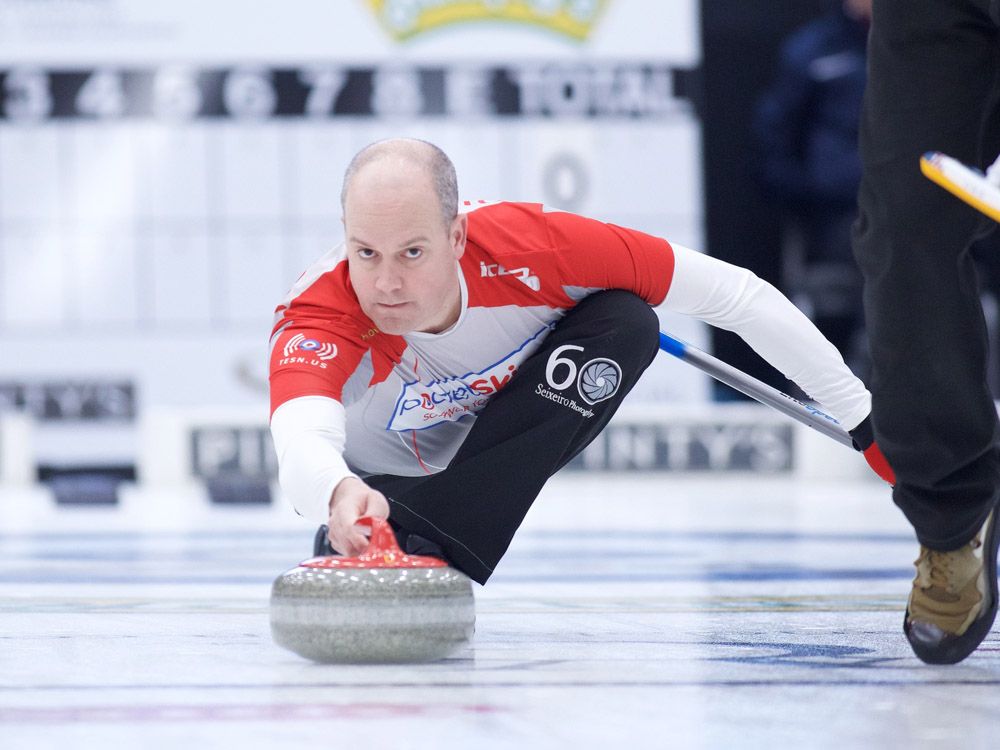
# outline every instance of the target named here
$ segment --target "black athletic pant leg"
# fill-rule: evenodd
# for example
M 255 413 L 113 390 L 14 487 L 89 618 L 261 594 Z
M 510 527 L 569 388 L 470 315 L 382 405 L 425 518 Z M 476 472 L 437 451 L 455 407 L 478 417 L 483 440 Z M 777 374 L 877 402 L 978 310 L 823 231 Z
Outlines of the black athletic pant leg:
M 996 0 L 876 0 L 869 49 L 869 77 L 862 117 L 860 141 L 863 169 L 853 247 L 865 280 L 864 302 L 872 359 L 873 422 L 876 436 L 898 479 L 893 499 L 913 525 L 922 544 L 938 550 L 955 549 L 968 541 L 984 520 L 1000 486 L 996 412 L 986 381 L 987 337 L 969 242 L 986 226 L 983 216 L 920 175 L 920 154 L 935 149 L 969 164 L 987 165 L 1000 150 L 1000 133 L 996 126 L 1000 38 L 997 31 Z
M 486 582 L 545 482 L 598 435 L 658 352 L 658 320 L 648 304 L 629 292 L 615 290 L 596 293 L 583 300 L 556 324 L 539 349 L 521 365 L 509 384 L 481 411 L 459 451 L 445 470 L 427 477 L 372 476 L 364 481 L 389 497 L 392 524 L 439 544 L 451 562 L 481 584 Z

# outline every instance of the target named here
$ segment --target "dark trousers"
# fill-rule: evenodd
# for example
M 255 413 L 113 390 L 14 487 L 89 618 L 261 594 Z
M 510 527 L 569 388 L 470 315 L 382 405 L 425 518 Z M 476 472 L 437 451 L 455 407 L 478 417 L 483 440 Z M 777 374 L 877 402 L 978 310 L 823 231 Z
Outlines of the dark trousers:
M 869 74 L 860 133 L 863 177 L 859 195 L 860 214 L 854 230 L 854 249 L 864 277 L 864 303 L 872 360 L 873 421 L 876 438 L 898 477 L 893 498 L 915 528 L 920 543 L 940 551 L 958 548 L 973 536 L 995 501 L 1000 483 L 997 415 L 986 381 L 987 336 L 975 268 L 968 249 L 972 240 L 990 225 L 981 215 L 920 175 L 920 154 L 935 149 L 969 164 L 985 166 L 1000 152 L 1000 48 L 998 0 L 875 0 L 869 51 Z
M 512 537 L 546 481 L 597 437 L 658 351 L 658 321 L 650 306 L 633 294 L 622 291 L 605 291 L 588 296 L 555 325 L 538 351 L 520 366 L 516 375 L 480 413 L 457 454 L 445 470 L 427 477 L 372 476 L 364 481 L 385 494 L 390 501 L 390 521 L 399 532 L 416 534 L 440 546 L 450 562 L 479 583 L 485 583 L 511 542 Z

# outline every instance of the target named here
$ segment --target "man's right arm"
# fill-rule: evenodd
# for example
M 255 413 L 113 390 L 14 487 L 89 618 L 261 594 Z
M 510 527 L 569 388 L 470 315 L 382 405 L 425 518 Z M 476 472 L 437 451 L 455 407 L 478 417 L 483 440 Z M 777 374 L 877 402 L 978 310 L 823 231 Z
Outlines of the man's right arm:
M 329 513 L 329 506 L 334 490 L 343 479 L 356 476 L 351 472 L 343 458 L 346 439 L 346 420 L 344 406 L 337 400 L 322 396 L 304 396 L 288 400 L 276 408 L 271 419 L 271 431 L 278 459 L 279 481 L 283 491 L 299 514 L 318 523 L 325 523 Z
M 331 545 L 340 553 L 350 555 L 360 553 L 367 545 L 366 537 L 354 525 L 361 516 L 389 517 L 388 503 L 382 494 L 371 488 L 351 472 L 343 458 L 346 436 L 344 407 L 339 401 L 325 396 L 303 396 L 286 401 L 277 408 L 271 418 L 271 431 L 278 459 L 279 479 L 282 489 L 300 515 L 315 522 L 329 524 Z

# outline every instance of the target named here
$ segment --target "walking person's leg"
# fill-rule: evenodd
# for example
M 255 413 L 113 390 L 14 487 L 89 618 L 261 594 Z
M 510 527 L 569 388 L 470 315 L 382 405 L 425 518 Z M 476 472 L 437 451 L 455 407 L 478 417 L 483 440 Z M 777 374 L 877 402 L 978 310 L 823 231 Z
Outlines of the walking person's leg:
M 919 157 L 928 150 L 943 151 L 971 164 L 981 163 L 980 145 L 985 114 L 995 91 L 1000 52 L 996 21 L 989 14 L 990 0 L 875 0 L 869 51 L 869 76 L 861 127 L 862 178 L 859 219 L 855 228 L 855 253 L 865 278 L 864 302 L 872 359 L 873 421 L 877 440 L 898 477 L 893 497 L 915 529 L 923 549 L 904 627 L 920 658 L 931 661 L 958 661 L 979 644 L 996 610 L 996 572 L 983 569 L 983 548 L 989 561 L 996 554 L 991 525 L 983 529 L 1000 489 L 997 416 L 986 380 L 986 330 L 975 269 L 968 250 L 983 217 L 920 176 Z

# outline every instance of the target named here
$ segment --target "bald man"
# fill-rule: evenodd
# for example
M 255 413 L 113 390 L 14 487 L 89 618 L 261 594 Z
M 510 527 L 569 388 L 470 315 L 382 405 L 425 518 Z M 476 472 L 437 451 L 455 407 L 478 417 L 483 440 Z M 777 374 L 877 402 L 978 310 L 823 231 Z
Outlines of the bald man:
M 360 553 L 368 543 L 355 521 L 364 516 L 387 517 L 405 551 L 443 556 L 479 583 L 486 583 L 543 484 L 600 432 L 658 351 L 657 304 L 734 331 L 839 419 L 870 457 L 878 457 L 869 429 L 870 395 L 835 349 L 787 299 L 752 273 L 641 232 L 526 203 L 493 202 L 459 203 L 454 167 L 443 151 L 424 141 L 397 139 L 372 144 L 357 155 L 346 170 L 341 197 L 346 240 L 303 274 L 276 312 L 271 355 L 271 423 L 283 491 L 300 514 L 323 524 L 316 552 Z

